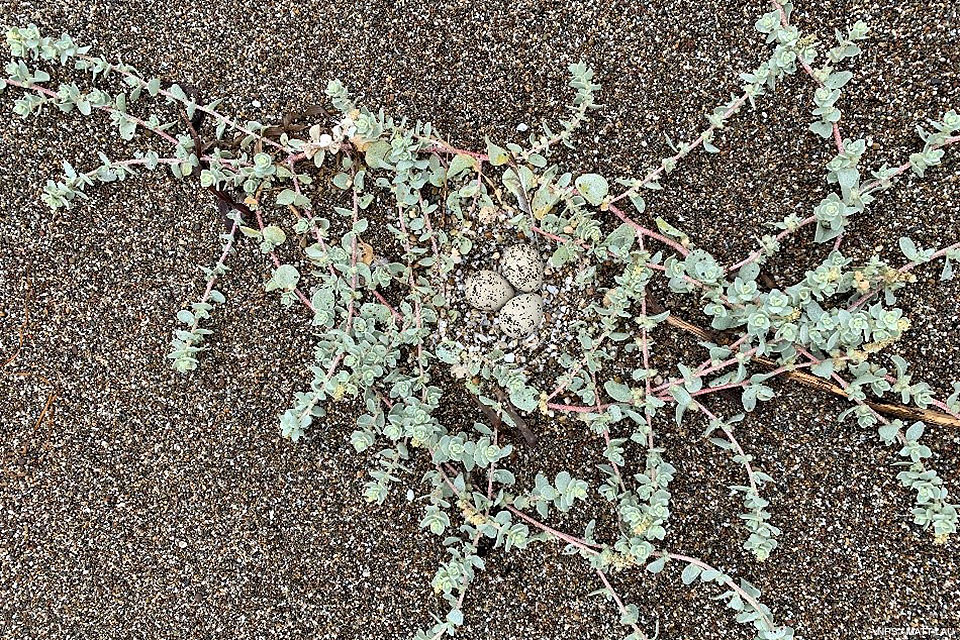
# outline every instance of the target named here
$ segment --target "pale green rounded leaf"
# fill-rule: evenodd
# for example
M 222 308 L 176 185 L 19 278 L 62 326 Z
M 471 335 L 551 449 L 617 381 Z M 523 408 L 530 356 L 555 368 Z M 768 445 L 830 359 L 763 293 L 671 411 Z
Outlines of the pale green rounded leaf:
M 592 205 L 598 206 L 608 194 L 609 188 L 608 183 L 604 177 L 598 174 L 585 174 L 578 177 L 574 183 L 579 193 Z
M 266 283 L 266 289 L 270 291 L 281 289 L 290 291 L 296 288 L 300 278 L 300 274 L 294 266 L 286 264 L 278 266 L 271 279 Z

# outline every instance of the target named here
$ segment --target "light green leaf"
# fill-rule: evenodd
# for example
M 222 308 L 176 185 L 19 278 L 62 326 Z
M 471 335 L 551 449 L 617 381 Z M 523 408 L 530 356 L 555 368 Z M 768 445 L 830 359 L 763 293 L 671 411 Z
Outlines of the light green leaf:
M 476 167 L 476 160 L 471 156 L 463 154 L 457 154 L 451 161 L 447 173 L 447 178 L 449 179 L 458 175 L 467 169 Z
M 826 80 L 824 84 L 828 89 L 839 89 L 849 82 L 849 81 L 853 76 L 853 72 L 848 71 L 833 72 Z
M 600 205 L 603 200 L 607 195 L 609 190 L 609 186 L 607 181 L 602 175 L 590 173 L 579 176 L 575 181 L 575 185 L 579 193 L 591 204 L 595 206 Z
M 811 123 L 809 126 L 810 130 L 824 138 L 829 138 L 832 134 L 832 123 L 821 120 Z
M 689 564 L 683 571 L 681 577 L 683 584 L 688 585 L 695 581 L 700 574 L 702 570 L 700 566 L 693 564 Z
M 343 173 L 338 173 L 333 179 L 333 184 L 338 188 L 344 190 L 350 189 L 352 185 L 353 181 L 350 175 Z
M 277 205 L 285 206 L 290 205 L 294 203 L 296 199 L 296 192 L 291 189 L 283 189 L 278 195 L 276 201 Z
M 919 421 L 912 424 L 907 430 L 905 436 L 908 441 L 915 441 L 919 439 L 923 433 L 924 429 L 924 423 Z
M 645 568 L 650 572 L 656 574 L 662 571 L 669 557 L 664 555 L 650 563 Z
M 628 402 L 632 401 L 632 393 L 630 387 L 627 386 L 612 380 L 607 380 L 604 384 L 604 388 L 611 398 L 619 402 Z
M 286 236 L 283 230 L 279 226 L 273 225 L 269 225 L 264 228 L 262 233 L 263 239 L 273 245 L 281 245 L 286 240 Z
M 889 424 L 881 425 L 878 430 L 880 436 L 883 441 L 889 444 L 895 440 L 898 431 L 898 427 L 896 423 L 891 423 Z
M 300 278 L 298 270 L 292 265 L 285 264 L 279 266 L 274 272 L 272 277 L 265 285 L 267 291 L 272 291 L 277 289 L 281 289 L 291 291 L 296 288 Z
M 522 411 L 532 411 L 537 407 L 538 403 L 536 398 L 532 394 L 521 392 L 514 392 L 510 393 L 510 400 L 512 404 Z
M 819 377 L 829 379 L 834 371 L 834 363 L 832 359 L 826 359 L 810 368 L 812 372 Z
M 908 237 L 901 237 L 899 240 L 899 246 L 902 252 L 908 260 L 915 262 L 918 261 L 919 256 L 917 248 L 914 242 Z
M 508 163 L 510 159 L 509 153 L 504 149 L 495 144 L 491 143 L 488 138 L 487 143 L 487 153 L 490 164 L 494 166 L 500 166 Z

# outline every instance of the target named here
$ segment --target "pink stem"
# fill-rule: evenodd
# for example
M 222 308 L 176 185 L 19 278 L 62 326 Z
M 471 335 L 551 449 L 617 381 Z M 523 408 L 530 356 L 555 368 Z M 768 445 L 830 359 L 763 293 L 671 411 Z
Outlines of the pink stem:
M 621 615 L 627 615 L 627 609 L 601 569 L 596 569 L 596 571 L 607 590 L 611 595 Z M 649 640 L 648 636 L 641 631 L 637 625 L 634 623 L 630 625 L 636 636 L 642 640 Z
M 663 552 L 656 552 L 660 557 L 664 556 L 698 566 L 703 570 L 714 571 L 718 573 L 723 573 L 699 559 L 680 554 Z M 739 595 L 741 599 L 751 604 L 754 609 L 762 612 L 764 608 L 759 602 L 731 579 L 723 581 L 727 587 Z M 765 614 L 761 614 L 764 622 L 770 630 L 774 629 L 773 621 Z
M 174 145 L 180 144 L 174 137 L 163 131 L 154 129 L 150 124 L 134 116 L 124 113 L 122 115 L 131 121 L 136 123 L 146 130 L 148 130 Z M 47 88 L 10 79 L 4 81 L 9 85 L 32 91 L 50 97 L 55 98 L 59 97 L 57 93 Z M 90 105 L 97 109 L 109 113 L 121 113 L 111 107 L 102 105 Z
M 739 456 L 746 460 L 746 454 L 742 447 L 729 428 L 723 421 L 719 419 L 702 404 L 698 402 L 696 404 L 705 415 L 711 420 L 717 422 L 724 433 L 734 447 Z M 754 472 L 749 462 L 744 462 L 743 464 L 747 473 L 751 488 L 755 494 L 759 495 L 759 491 L 754 478 Z
M 824 87 L 823 83 L 815 74 L 813 70 L 805 60 L 798 56 L 798 60 L 806 74 L 816 83 L 818 87 Z M 843 153 L 845 149 L 839 128 L 838 123 L 833 123 L 832 128 L 833 136 L 836 147 L 839 153 Z M 772 0 L 772 3 L 779 12 L 781 24 L 785 27 L 789 27 L 789 21 L 782 5 L 778 0 Z
M 603 546 L 590 543 L 580 538 L 561 532 L 546 525 L 534 519 L 511 505 L 505 505 L 506 509 L 528 523 L 548 533 L 593 555 L 599 555 L 598 550 Z
M 550 239 L 559 243 L 564 244 L 570 241 L 546 231 L 534 225 L 530 227 L 532 231 Z M 583 249 L 587 249 L 589 247 L 585 243 L 578 241 L 573 241 Z
M 640 234 L 648 236 L 661 242 L 673 248 L 683 256 L 687 256 L 690 252 L 685 247 L 674 241 L 637 223 L 615 206 L 610 203 L 609 208 L 616 216 L 636 230 Z
M 316 313 L 316 310 L 309 299 L 299 288 L 295 288 L 294 291 L 299 300 L 313 313 Z M 263 220 L 258 207 L 253 209 L 258 225 L 260 231 L 262 232 L 264 228 Z M 268 254 L 277 269 L 281 266 L 281 263 L 275 252 L 271 250 Z
M 745 265 L 753 262 L 763 255 L 763 250 L 755 250 L 749 254 L 746 258 L 724 270 L 728 273 L 739 269 Z M 794 230 L 785 230 L 779 233 L 776 237 L 776 241 L 780 242 L 787 237 L 799 229 L 816 222 L 816 216 L 809 216 L 801 221 Z
M 876 289 L 865 294 L 850 305 L 847 310 L 853 310 L 857 308 L 883 289 Z M 952 250 L 960 249 L 960 241 L 934 253 L 928 262 L 942 257 Z M 913 262 L 909 262 L 898 269 L 899 272 L 906 273 L 917 267 L 919 263 Z
M 671 159 L 674 163 L 679 160 L 704 143 L 716 128 L 712 126 L 703 132 L 694 140 L 685 146 L 685 151 L 676 153 Z M 737 111 L 748 99 L 748 95 L 744 93 L 735 101 L 731 105 L 723 115 L 724 120 Z M 664 170 L 664 166 L 662 162 L 658 169 L 653 170 L 640 182 L 639 186 L 643 186 L 657 179 Z M 629 189 L 614 198 L 610 202 L 616 202 L 628 196 L 632 192 Z

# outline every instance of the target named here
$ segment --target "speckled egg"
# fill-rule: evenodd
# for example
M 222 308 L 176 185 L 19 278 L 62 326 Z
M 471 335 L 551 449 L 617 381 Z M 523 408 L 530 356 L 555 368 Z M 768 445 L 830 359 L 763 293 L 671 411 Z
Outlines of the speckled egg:
M 469 304 L 478 309 L 485 311 L 496 311 L 502 308 L 514 295 L 514 291 L 510 284 L 502 275 L 490 270 L 482 270 L 469 277 L 465 283 L 466 298 Z
M 543 319 L 543 302 L 540 295 L 527 293 L 516 296 L 504 305 L 499 314 L 499 325 L 504 334 L 512 338 L 522 338 L 533 332 L 541 323 Z
M 514 244 L 504 249 L 500 262 L 500 270 L 509 283 L 519 291 L 529 293 L 537 290 L 543 285 L 544 263 L 538 251 L 530 244 Z

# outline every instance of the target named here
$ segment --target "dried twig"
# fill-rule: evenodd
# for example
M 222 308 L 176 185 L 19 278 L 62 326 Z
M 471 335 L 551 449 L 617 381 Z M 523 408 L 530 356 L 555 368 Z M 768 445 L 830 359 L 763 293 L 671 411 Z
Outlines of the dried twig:
M 55 390 L 50 393 L 35 423 L 34 427 L 35 431 L 40 425 L 50 409 L 53 404 L 59 396 L 58 392 Z
M 25 340 L 25 334 L 29 321 L 29 302 L 32 291 L 30 284 L 29 277 L 26 282 L 27 286 L 24 296 L 24 317 L 18 332 L 18 343 L 12 354 L 0 365 L 0 368 L 4 368 L 15 360 L 21 351 Z
M 957 428 L 960 428 L 960 420 L 946 413 L 899 404 L 867 400 L 865 404 L 881 414 L 910 421 L 922 421 L 926 423 Z M 801 384 L 847 398 L 847 393 L 838 385 L 803 371 L 789 371 L 781 374 L 785 377 Z M 721 334 L 698 326 L 681 319 L 671 313 L 665 321 L 671 326 L 710 342 L 721 344 Z M 751 359 L 766 368 L 774 369 L 780 366 L 773 361 L 762 357 L 755 356 Z M 660 313 L 665 307 L 648 298 L 647 303 L 654 313 Z
M 515 424 L 517 429 L 529 445 L 534 445 L 537 440 L 536 434 L 529 428 L 524 420 L 509 406 L 509 402 L 502 390 L 496 389 L 497 398 L 503 408 L 504 413 L 508 415 Z M 474 399 L 481 411 L 491 422 L 494 428 L 499 428 L 503 423 L 502 417 L 492 408 L 482 403 L 476 395 L 470 394 Z

